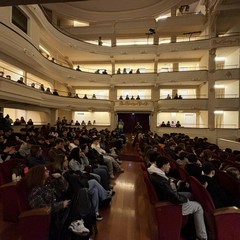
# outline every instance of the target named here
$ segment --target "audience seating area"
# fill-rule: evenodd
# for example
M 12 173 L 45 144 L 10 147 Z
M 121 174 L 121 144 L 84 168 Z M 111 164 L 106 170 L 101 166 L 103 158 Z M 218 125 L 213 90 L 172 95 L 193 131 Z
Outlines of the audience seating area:
M 161 155 L 166 157 L 169 159 L 171 167 L 171 174 L 183 181 L 188 183 L 193 196 L 193 200 L 198 201 L 203 207 L 208 236 L 208 240 L 222 240 L 230 239 L 235 240 L 239 239 L 240 233 L 240 228 L 237 226 L 240 221 L 240 209 L 234 206 L 221 208 L 216 209 L 210 194 L 204 186 L 194 177 L 187 172 L 184 167 L 178 165 L 176 161 L 171 154 L 171 150 L 169 151 L 168 145 L 166 142 L 165 146 L 157 150 Z M 166 202 L 159 202 L 157 196 L 155 189 L 150 180 L 148 172 L 146 171 L 149 164 L 145 158 L 146 152 L 141 154 L 138 146 L 139 159 L 143 161 L 140 166 L 143 173 L 143 177 L 147 188 L 150 202 L 154 210 L 153 211 L 156 216 L 156 220 L 158 227 L 158 239 L 185 239 L 181 232 L 182 227 L 186 224 L 187 219 L 182 218 L 181 210 L 181 206 Z M 220 158 L 222 151 L 216 147 L 215 150 L 209 143 L 210 149 L 213 148 L 212 153 L 213 158 L 212 160 L 221 162 L 220 169 L 216 171 L 216 179 L 220 186 L 234 199 L 240 200 L 240 182 L 226 171 L 222 170 L 226 165 L 240 169 L 240 164 L 236 162 L 236 154 L 229 154 L 229 158 Z M 206 159 L 200 158 L 203 164 Z M 143 139 L 143 141 L 148 142 L 148 139 Z M 156 145 L 152 143 L 152 147 L 156 147 Z M 176 230 L 172 231 L 171 232 L 171 228 Z

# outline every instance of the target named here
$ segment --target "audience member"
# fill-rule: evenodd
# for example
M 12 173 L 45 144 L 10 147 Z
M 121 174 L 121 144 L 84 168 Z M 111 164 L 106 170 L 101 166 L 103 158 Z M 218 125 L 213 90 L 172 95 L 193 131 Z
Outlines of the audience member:
M 99 154 L 103 156 L 103 163 L 107 165 L 109 174 L 111 179 L 113 179 L 116 177 L 113 174 L 113 167 L 115 168 L 117 172 L 121 173 L 125 171 L 120 167 L 119 163 L 114 159 L 114 158 L 107 154 L 105 150 L 100 147 L 100 139 L 97 137 L 93 137 L 92 141 L 91 148 L 96 150 L 98 153 Z
M 166 125 L 164 121 L 160 124 L 160 127 L 166 127 Z
M 27 122 L 28 127 L 29 126 L 33 126 L 34 124 L 32 120 L 33 119 L 29 119 Z
M 79 64 L 76 69 L 77 71 L 81 71 Z
M 179 121 L 178 122 L 177 120 L 176 127 L 181 127 L 181 125 Z
M 102 46 L 103 44 L 101 37 L 102 36 L 99 36 L 98 43 L 99 46 Z
M 53 95 L 58 96 L 59 96 L 59 94 L 56 88 L 55 90 L 54 88 Z
M 166 98 L 167 99 L 171 99 L 171 96 L 168 94 Z
M 174 97 L 174 99 L 179 99 L 178 96 L 177 92 Z
M 70 211 L 67 209 L 72 209 L 72 213 L 67 215 L 71 217 L 69 229 L 73 232 L 79 235 L 84 235 L 89 233 L 91 231 L 84 226 L 84 222 L 81 215 L 76 211 L 77 206 L 70 206 L 71 201 L 70 199 L 64 200 L 56 194 L 59 192 L 60 187 L 56 188 L 51 183 L 52 181 L 49 182 L 50 177 L 49 172 L 45 166 L 40 165 L 34 167 L 30 169 L 25 178 L 28 188 L 29 195 L 28 198 L 30 207 L 32 208 L 51 207 L 52 221 L 50 232 L 50 238 L 55 240 L 58 235 L 60 235 L 56 232 L 61 230 L 57 228 L 56 230 L 57 226 L 55 222 L 60 216 L 63 216 L 63 211 Z M 64 179 L 59 173 L 55 173 L 51 175 L 52 179 L 57 179 L 61 184 L 61 190 L 60 195 L 65 191 L 66 191 L 68 187 L 68 183 Z
M 193 214 L 194 216 L 194 221 L 196 233 L 198 239 L 207 239 L 207 234 L 204 219 L 204 214 L 201 205 L 197 202 L 189 200 L 192 196 L 190 192 L 178 192 L 175 184 L 165 175 L 169 172 L 170 168 L 170 162 L 166 157 L 158 156 L 156 160 L 156 164 L 152 164 L 148 169 L 149 175 L 150 173 L 150 178 L 154 186 L 160 201 L 169 201 L 175 204 L 181 204 L 182 208 L 182 215 L 186 215 Z
M 24 84 L 25 84 L 24 81 L 23 77 L 20 77 L 18 81 L 17 79 L 17 83 Z
M 226 207 L 234 205 L 233 201 L 232 200 L 229 195 L 225 192 L 223 188 L 219 185 L 214 177 L 216 172 L 216 169 L 214 165 L 210 162 L 207 162 L 203 164 L 202 169 L 204 173 L 201 178 L 200 181 L 205 187 L 207 189 L 211 196 L 213 201 L 216 208 Z
M 70 186 L 72 185 L 76 186 L 78 180 L 77 179 L 83 180 L 87 183 L 84 183 L 88 189 L 88 193 L 91 197 L 91 201 L 94 209 L 95 211 L 97 221 L 98 220 L 102 220 L 103 218 L 99 213 L 99 200 L 103 201 L 107 199 L 111 200 L 111 197 L 116 193 L 112 191 L 113 190 L 108 191 L 103 188 L 95 179 L 86 179 L 84 175 L 79 172 L 73 172 L 68 169 L 68 161 L 66 156 L 62 154 L 58 155 L 53 163 L 53 172 L 57 172 L 61 173 L 68 182 L 69 182 Z
M 40 85 L 39 89 L 44 92 L 45 92 L 45 89 L 43 84 L 40 84 Z

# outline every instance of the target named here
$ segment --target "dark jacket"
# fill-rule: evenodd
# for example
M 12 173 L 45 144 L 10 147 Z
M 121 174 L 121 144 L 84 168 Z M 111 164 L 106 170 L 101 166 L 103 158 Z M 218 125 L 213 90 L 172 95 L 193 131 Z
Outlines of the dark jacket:
M 179 204 L 187 202 L 188 200 L 187 198 L 171 188 L 170 183 L 167 179 L 154 173 L 150 175 L 150 179 L 156 191 L 159 201 L 168 201 L 175 204 Z
M 217 182 L 215 179 L 205 175 L 204 174 L 201 178 L 201 182 L 202 184 L 206 184 L 207 182 L 207 186 L 206 188 L 210 194 L 214 203 L 215 207 L 218 208 L 230 206 L 234 205 L 234 204 L 230 197 Z

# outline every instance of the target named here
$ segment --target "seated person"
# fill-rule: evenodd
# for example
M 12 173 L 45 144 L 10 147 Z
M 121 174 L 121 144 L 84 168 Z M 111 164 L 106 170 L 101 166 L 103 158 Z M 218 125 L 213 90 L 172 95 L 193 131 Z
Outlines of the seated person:
M 27 123 L 28 127 L 30 125 L 31 126 L 35 125 L 34 124 L 32 120 L 33 119 L 29 119 Z
M 119 98 L 119 100 L 123 100 L 122 94 Z
M 82 120 L 81 124 L 82 126 L 86 126 L 86 124 L 84 120 Z
M 134 95 L 133 97 L 132 95 L 131 100 L 135 100 Z
M 92 96 L 92 99 L 96 99 L 96 95 L 94 93 Z
M 167 99 L 171 99 L 171 96 L 168 94 L 166 98 Z
M 164 121 L 160 124 L 160 127 L 166 127 L 166 125 Z
M 77 71 L 81 71 L 79 64 L 76 69 Z
M 192 176 L 193 176 L 199 180 L 201 179 L 202 175 L 202 169 L 200 161 L 198 161 L 197 156 L 195 154 L 191 153 L 187 155 L 188 162 L 189 163 L 185 165 L 185 167 L 186 171 Z
M 63 154 L 59 154 L 61 155 L 58 155 L 53 163 L 53 171 L 61 173 L 63 176 L 69 183 L 71 187 L 76 186 L 76 180 L 75 176 L 79 174 L 79 177 L 83 179 L 82 180 L 86 179 L 87 180 L 87 184 L 86 187 L 88 188 L 88 192 L 91 198 L 92 204 L 95 211 L 97 221 L 98 220 L 102 220 L 103 218 L 99 213 L 99 203 L 100 199 L 102 201 L 107 199 L 111 200 L 111 197 L 116 193 L 112 191 L 113 190 L 108 191 L 103 188 L 95 179 L 87 179 L 81 174 L 72 171 L 68 169 L 68 162 L 67 157 Z
M 129 100 L 129 96 L 127 94 L 125 100 Z
M 174 99 L 179 99 L 177 92 L 174 97 Z
M 58 96 L 59 96 L 59 94 L 57 90 L 55 89 L 54 88 L 53 95 Z
M 16 81 L 18 82 L 16 83 L 25 84 L 23 81 L 23 77 L 20 77 L 20 79 Z
M 206 188 L 210 194 L 216 208 L 226 207 L 235 205 L 231 198 L 217 182 L 215 178 L 214 178 L 216 171 L 215 165 L 210 162 L 207 162 L 203 164 L 202 169 L 204 173 L 201 178 L 200 181 Z
M 84 99 L 88 99 L 87 94 L 85 94 L 83 98 Z
M 75 125 L 78 126 L 80 125 L 79 121 L 77 120 L 76 119 Z
M 75 98 L 79 98 L 79 95 L 76 93 L 74 97 Z
M 44 165 L 40 165 L 30 169 L 25 178 L 27 184 L 29 196 L 28 197 L 30 207 L 34 209 L 35 208 L 50 207 L 52 216 L 52 228 L 55 224 L 54 223 L 57 219 L 59 214 L 64 211 L 70 207 L 71 199 L 64 200 L 60 200 L 56 193 L 56 188 L 49 183 L 50 176 L 49 172 Z M 69 229 L 73 232 L 80 235 L 83 234 L 87 234 L 91 231 L 84 226 L 84 222 L 80 214 L 76 212 L 71 214 L 72 219 L 70 224 Z M 67 182 L 62 178 L 61 174 L 57 173 L 52 174 L 53 179 L 58 179 L 61 181 L 62 191 L 67 190 L 68 186 Z M 51 239 L 55 239 L 54 233 L 60 229 L 50 229 L 50 233 Z
M 140 96 L 138 95 L 137 94 L 136 100 L 140 100 Z
M 121 74 L 121 69 L 119 68 L 118 67 L 117 74 Z
M 174 183 L 165 175 L 169 172 L 170 168 L 170 162 L 166 157 L 158 156 L 155 163 L 151 165 L 148 169 L 149 175 L 150 173 L 150 178 L 155 188 L 159 201 L 169 201 L 174 204 L 181 204 L 182 208 L 182 214 L 183 216 L 191 214 L 195 215 L 194 216 L 194 221 L 197 238 L 202 240 L 207 238 L 207 234 L 204 219 L 203 209 L 199 203 L 195 201 L 190 201 L 191 193 L 189 192 L 178 192 Z
M 171 127 L 170 122 L 171 121 L 167 121 L 166 127 Z
M 17 158 L 22 158 L 22 157 L 19 153 L 16 148 L 16 142 L 14 141 L 7 140 L 4 146 L 3 153 L 2 151 L 1 157 L 2 161 L 6 161 L 10 159 Z
M 178 122 L 177 120 L 176 127 L 181 127 L 181 125 L 179 121 Z
M 46 93 L 51 94 L 52 94 L 52 93 L 49 87 L 46 89 Z
M 45 90 L 44 86 L 45 85 L 41 84 L 39 89 L 44 92 Z
M 16 126 L 18 125 L 21 125 L 20 119 L 18 118 L 17 117 L 14 123 L 12 124 Z
M 32 145 L 30 151 L 30 153 L 27 158 L 27 162 L 29 167 L 33 167 L 38 165 L 42 165 L 46 164 L 46 162 L 42 155 L 42 150 L 40 146 L 41 145 Z

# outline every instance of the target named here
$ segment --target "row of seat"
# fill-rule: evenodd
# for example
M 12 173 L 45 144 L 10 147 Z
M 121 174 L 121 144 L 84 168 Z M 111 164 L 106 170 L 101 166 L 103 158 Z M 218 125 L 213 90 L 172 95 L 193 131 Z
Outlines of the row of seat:
M 149 200 L 151 204 L 152 208 L 152 212 L 155 216 L 156 221 L 158 230 L 158 235 L 157 240 L 167 240 L 171 239 L 180 240 L 181 238 L 181 231 L 183 223 L 186 223 L 187 220 L 183 218 L 182 213 L 181 205 L 173 204 L 167 201 L 158 201 L 158 198 L 155 190 L 154 187 L 151 182 L 147 172 L 143 163 L 141 165 L 144 180 L 148 192 Z
M 211 240 L 226 240 L 224 239 L 238 240 L 240 235 L 240 230 L 238 224 L 240 221 L 240 209 L 233 207 L 228 207 L 224 208 L 216 209 L 210 195 L 204 186 L 195 178 L 187 173 L 183 168 L 179 167 L 178 172 L 181 180 L 188 182 L 190 186 L 194 199 L 199 202 L 202 206 L 204 211 L 206 224 L 207 226 L 209 238 Z M 143 175 L 145 183 L 147 188 L 150 201 L 155 211 L 158 227 L 158 239 L 181 239 L 181 230 L 182 226 L 186 223 L 186 219 L 183 218 L 181 212 L 181 205 L 175 205 L 171 203 L 167 202 L 158 202 L 157 194 L 151 182 L 147 171 L 144 164 L 142 164 L 141 167 L 143 171 Z M 218 177 L 221 181 L 225 182 L 225 187 L 228 188 L 236 189 L 234 185 L 229 186 L 230 182 L 226 180 L 222 177 L 220 177 L 221 174 L 227 177 L 227 173 L 223 171 L 219 171 L 219 176 Z M 165 209 L 166 209 L 171 213 L 165 214 Z M 174 227 L 175 231 L 171 231 Z
M 51 217 L 51 212 L 50 208 L 46 208 L 30 209 L 27 196 L 28 196 L 26 183 L 23 178 L 19 181 L 12 181 L 12 170 L 20 164 L 26 164 L 26 159 L 11 159 L 0 164 L 0 191 L 1 201 L 3 208 L 3 220 L 10 222 L 17 222 L 18 231 L 22 240 L 48 240 L 49 234 L 50 225 Z

